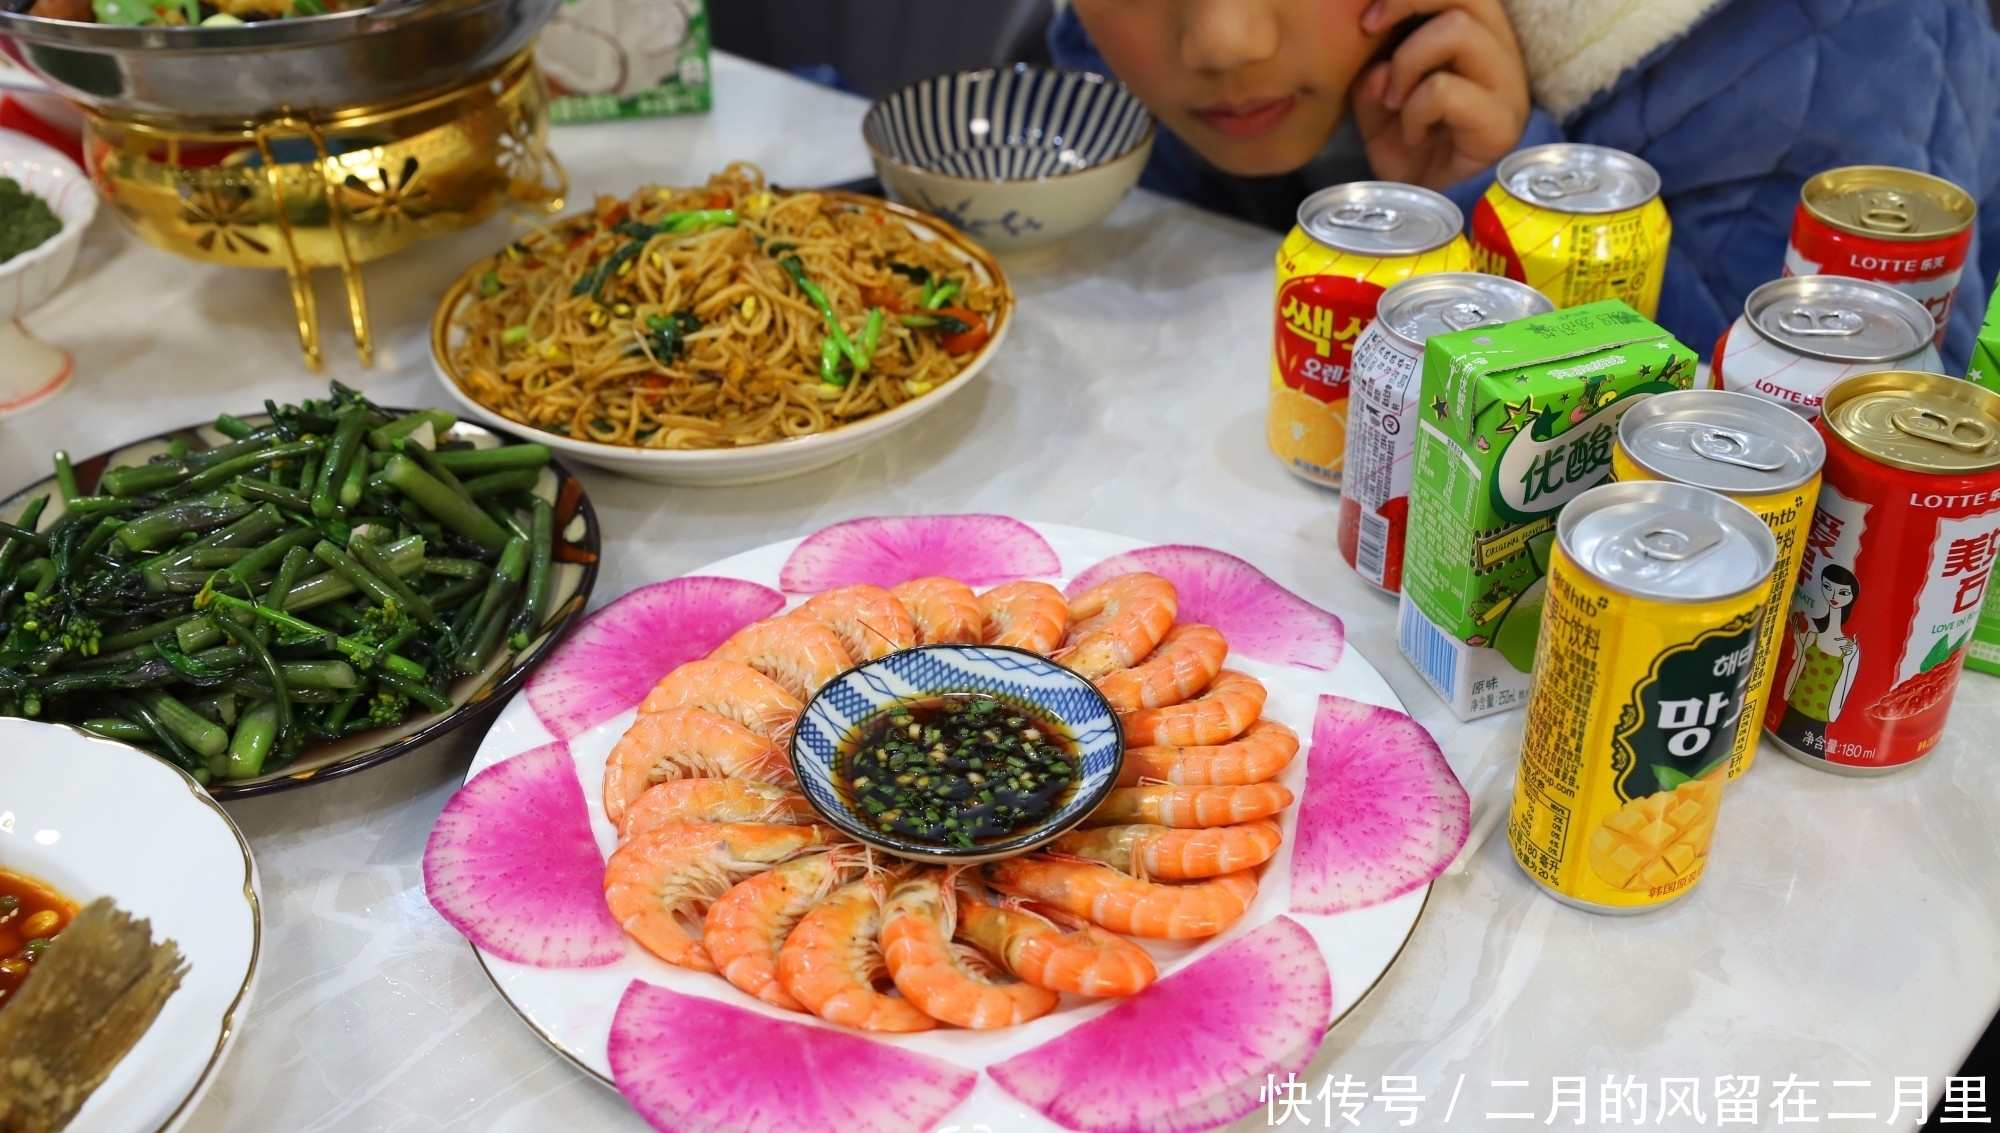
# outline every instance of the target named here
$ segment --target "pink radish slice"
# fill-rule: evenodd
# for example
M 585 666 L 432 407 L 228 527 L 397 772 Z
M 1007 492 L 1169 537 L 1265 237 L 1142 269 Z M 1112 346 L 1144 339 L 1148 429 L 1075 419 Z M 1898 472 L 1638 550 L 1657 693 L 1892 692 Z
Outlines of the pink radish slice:
M 1373 905 L 1418 888 L 1436 877 L 1462 848 L 1469 831 L 1469 797 L 1428 731 L 1404 713 L 1334 695 L 1321 695 L 1316 712 L 1291 868 L 1291 912 L 1329 914 Z
M 1221 1125 L 1256 1110 L 1268 1076 L 1306 1070 L 1333 1014 L 1333 989 L 1329 971 L 1312 936 L 1294 920 L 1280 916 L 1093 1019 L 1044 1044 L 986 1069 L 1002 1088 L 1065 1128 L 1092 1133 L 1189 1133 Z
M 605 864 L 591 831 L 585 800 L 567 745 L 559 740 L 513 756 L 475 775 L 448 800 L 427 842 L 423 859 L 425 893 L 438 914 L 480 948 L 503 959 L 539 967 L 589 967 L 613 963 L 625 955 L 624 935 L 604 904 L 602 882 Z
M 1017 579 L 1053 576 L 1060 572 L 1060 560 L 1046 541 L 1025 523 L 1001 515 L 959 515 L 863 518 L 835 524 L 808 536 L 791 554 L 781 571 L 780 587 L 790 593 L 814 593 L 860 582 L 887 588 L 919 578 L 946 575 L 976 587 Z
M 1094 565 L 1070 582 L 1066 592 L 1071 599 L 1113 576 L 1143 570 L 1163 576 L 1175 585 L 1179 601 L 1177 621 L 1209 624 L 1224 633 L 1234 654 L 1265 661 L 1327 671 L 1337 665 L 1345 642 L 1341 619 L 1288 591 L 1246 561 L 1218 550 L 1194 545 L 1160 545 L 1121 554 Z
M 525 695 L 540 721 L 556 738 L 567 740 L 639 704 L 657 681 L 680 664 L 705 657 L 741 627 L 782 610 L 786 599 L 778 592 L 753 582 L 712 576 L 686 576 L 639 588 L 621 597 L 588 618 L 528 682 Z
M 812 1129 L 845 1133 L 926 1133 L 969 1095 L 977 1081 L 977 1073 L 847 1031 L 771 1017 L 719 1001 L 682 994 L 635 980 L 626 988 L 612 1024 L 607 1053 L 616 1086 L 642 1117 L 663 1133 L 795 1133 Z

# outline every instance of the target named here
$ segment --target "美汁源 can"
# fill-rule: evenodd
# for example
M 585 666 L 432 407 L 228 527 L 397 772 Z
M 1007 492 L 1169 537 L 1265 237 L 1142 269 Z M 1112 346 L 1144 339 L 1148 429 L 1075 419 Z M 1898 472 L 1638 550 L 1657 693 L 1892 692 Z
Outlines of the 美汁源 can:
M 1712 388 L 1748 393 L 1770 399 L 1809 419 L 1818 415 L 1825 392 L 1842 379 L 1858 374 L 1890 369 L 1941 372 L 1942 368 L 1933 340 L 1935 323 L 1922 304 L 1884 284 L 1829 275 L 1784 277 L 1758 286 L 1746 299 L 1744 312 L 1716 343 L 1710 377 Z
M 1761 732 L 1762 711 L 1772 682 L 1778 630 L 1782 627 L 1818 493 L 1826 447 L 1815 429 L 1803 418 L 1770 400 L 1716 389 L 1661 393 L 1634 407 L 1622 418 L 1611 470 L 1614 481 L 1666 480 L 1721 492 L 1749 509 L 1770 529 L 1776 545 L 1776 565 L 1769 580 L 1742 713 L 1746 724 L 1736 731 L 1727 778 L 1734 779 L 1751 766 Z
M 1460 210 L 1442 195 L 1418 187 L 1388 182 L 1359 182 L 1334 186 L 1312 194 L 1299 206 L 1298 221 L 1277 253 L 1274 334 L 1266 440 L 1273 452 L 1295 475 L 1336 488 L 1341 484 L 1353 349 L 1364 328 L 1375 319 L 1378 301 L 1387 288 L 1410 277 L 1437 272 L 1470 270 L 1471 262 Z
M 1679 483 L 1650 481 L 1605 484 L 1582 494 L 1563 511 L 1557 530 L 1508 832 L 1516 859 L 1530 876 L 1563 902 L 1598 912 L 1638 913 L 1682 896 L 1704 873 L 1737 729 L 1755 724 L 1741 718 L 1776 546 L 1769 529 L 1746 508 L 1718 492 Z
M 1482 273 L 1448 272 L 1414 278 L 1392 286 L 1381 296 L 1376 319 L 1363 332 L 1353 351 L 1338 543 L 1343 558 L 1371 585 L 1393 592 L 1400 590 L 1420 386 L 1424 345 L 1431 335 L 1501 324 L 1553 310 L 1545 296 L 1518 282 Z
M 1803 552 L 1764 725 L 1781 749 L 1810 766 L 1855 775 L 1888 773 L 1926 758 L 1942 735 L 1962 664 L 2000 552 L 2000 395 L 1963 380 L 1925 373 L 1889 371 L 1852 377 L 1831 389 L 1817 426 L 1827 451 L 1823 482 Z
M 1969 250 L 1977 208 L 1973 196 L 1949 181 L 1919 171 L 1887 166 L 1854 166 L 1825 171 L 1803 184 L 1785 257 L 1784 274 L 1799 276 L 1821 274 L 1853 277 L 1887 284 L 1925 306 L 1935 320 L 1934 341 L 1941 344 L 1959 278 Z
M 1619 298 L 1651 319 L 1657 311 L 1672 225 L 1659 195 L 1661 179 L 1648 163 L 1623 151 L 1577 143 L 1559 143 L 1518 150 L 1498 163 L 1495 182 L 1473 208 L 1472 245 L 1478 270 L 1528 283 L 1561 309 L 1604 299 Z

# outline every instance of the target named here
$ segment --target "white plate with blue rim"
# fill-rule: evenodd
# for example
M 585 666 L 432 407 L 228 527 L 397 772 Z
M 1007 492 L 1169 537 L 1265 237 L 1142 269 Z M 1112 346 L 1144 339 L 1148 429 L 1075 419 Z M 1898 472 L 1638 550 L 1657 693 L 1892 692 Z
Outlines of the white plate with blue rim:
M 82 1107 L 65 1133 L 148 1133 L 181 1128 L 235 1039 L 253 991 L 260 950 L 259 880 L 249 847 L 234 824 L 202 787 L 182 771 L 144 752 L 64 726 L 0 716 L 0 868 L 37 880 L 80 906 L 106 896 L 128 914 L 150 922 L 154 940 L 174 940 L 187 964 L 187 972 L 152 1024 Z

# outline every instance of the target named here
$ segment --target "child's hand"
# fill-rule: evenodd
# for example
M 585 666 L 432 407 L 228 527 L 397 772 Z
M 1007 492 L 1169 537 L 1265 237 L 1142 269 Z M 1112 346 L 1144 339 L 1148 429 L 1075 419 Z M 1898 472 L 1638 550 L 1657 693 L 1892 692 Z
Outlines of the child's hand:
M 1375 176 L 1442 190 L 1494 163 L 1518 144 L 1530 113 L 1526 68 L 1512 28 L 1498 0 L 1377 0 L 1362 14 L 1361 27 L 1369 35 L 1378 34 L 1413 16 L 1429 16 L 1386 60 L 1365 71 L 1352 87 L 1351 106 Z

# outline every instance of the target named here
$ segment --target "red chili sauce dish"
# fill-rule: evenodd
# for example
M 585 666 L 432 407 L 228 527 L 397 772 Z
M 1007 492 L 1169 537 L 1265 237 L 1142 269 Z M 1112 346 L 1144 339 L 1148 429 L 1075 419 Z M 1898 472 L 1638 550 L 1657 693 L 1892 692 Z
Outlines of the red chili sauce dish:
M 8 1004 L 52 939 L 67 927 L 77 910 L 76 904 L 46 885 L 32 878 L 0 868 L 0 1009 Z

